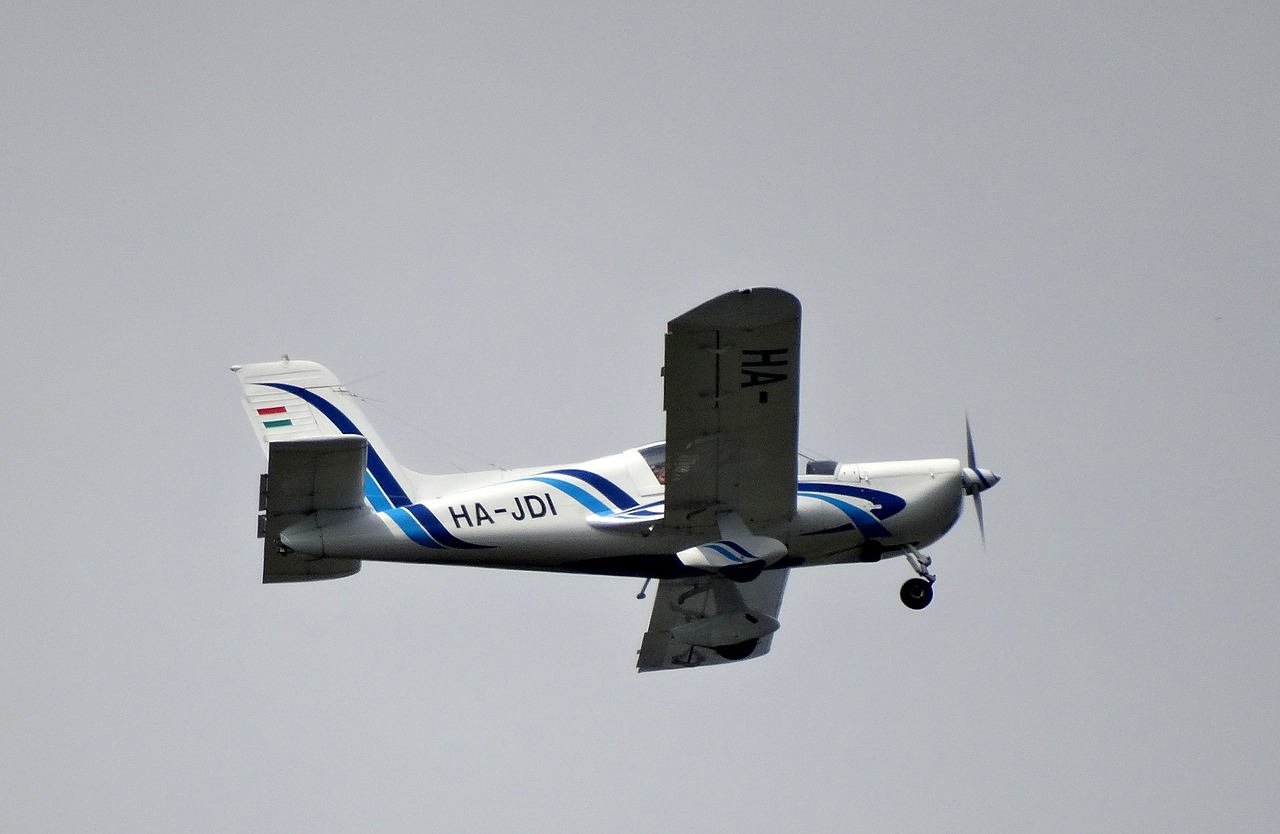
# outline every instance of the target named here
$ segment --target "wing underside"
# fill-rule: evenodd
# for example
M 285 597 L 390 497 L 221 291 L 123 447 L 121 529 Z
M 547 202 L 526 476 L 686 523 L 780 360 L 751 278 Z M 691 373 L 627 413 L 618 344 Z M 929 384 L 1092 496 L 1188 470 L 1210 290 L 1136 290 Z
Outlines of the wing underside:
M 800 306 L 795 297 L 779 289 L 762 288 L 726 293 L 669 322 L 666 340 L 664 375 L 664 407 L 667 413 L 665 523 L 669 528 L 690 533 L 715 531 L 717 514 L 733 510 L 755 531 L 788 521 L 795 513 Z
M 656 591 L 649 628 L 642 641 L 637 666 L 640 672 L 718 664 L 758 657 L 769 651 L 788 575 L 788 570 L 769 570 L 750 582 L 738 583 L 718 575 L 661 580 Z

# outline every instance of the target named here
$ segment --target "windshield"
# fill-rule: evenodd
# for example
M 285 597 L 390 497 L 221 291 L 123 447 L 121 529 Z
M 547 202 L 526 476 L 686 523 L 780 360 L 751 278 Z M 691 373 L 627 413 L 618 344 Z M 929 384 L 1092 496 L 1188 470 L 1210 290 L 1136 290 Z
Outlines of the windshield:
M 660 484 L 665 484 L 665 441 L 642 447 L 638 450 Z

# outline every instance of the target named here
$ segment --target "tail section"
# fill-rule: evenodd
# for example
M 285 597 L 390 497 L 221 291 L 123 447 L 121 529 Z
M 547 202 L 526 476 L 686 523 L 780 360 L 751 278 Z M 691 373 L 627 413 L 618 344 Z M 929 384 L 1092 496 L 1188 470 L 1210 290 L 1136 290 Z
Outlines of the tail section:
M 318 529 L 373 510 L 382 511 L 411 504 L 410 474 L 393 459 L 359 407 L 358 401 L 328 369 L 315 362 L 285 360 L 232 367 L 243 386 L 246 412 L 268 460 L 268 473 L 263 476 L 260 492 L 259 537 L 264 539 L 263 581 L 269 583 L 329 579 L 352 575 L 361 568 L 359 560 L 327 557 L 322 551 L 297 550 L 285 543 L 291 529 L 309 525 Z M 295 537 L 291 544 L 308 539 Z
M 232 367 L 243 386 L 245 409 L 265 454 L 272 443 L 347 435 L 361 435 L 368 441 L 367 468 L 365 474 L 365 498 L 377 511 L 411 503 L 409 474 L 392 457 L 359 406 L 358 399 L 347 390 L 332 372 L 318 363 L 285 358 L 279 361 Z

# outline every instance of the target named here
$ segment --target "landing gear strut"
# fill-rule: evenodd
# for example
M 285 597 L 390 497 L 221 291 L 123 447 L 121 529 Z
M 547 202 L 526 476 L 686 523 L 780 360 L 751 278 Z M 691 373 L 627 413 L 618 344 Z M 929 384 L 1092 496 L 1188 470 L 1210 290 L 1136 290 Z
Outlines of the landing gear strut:
M 936 577 L 927 570 L 932 563 L 932 559 L 912 545 L 906 545 L 906 559 L 918 576 L 908 580 L 902 585 L 900 592 L 900 598 L 905 605 L 914 610 L 920 610 L 929 605 L 933 597 L 932 584 L 936 581 Z

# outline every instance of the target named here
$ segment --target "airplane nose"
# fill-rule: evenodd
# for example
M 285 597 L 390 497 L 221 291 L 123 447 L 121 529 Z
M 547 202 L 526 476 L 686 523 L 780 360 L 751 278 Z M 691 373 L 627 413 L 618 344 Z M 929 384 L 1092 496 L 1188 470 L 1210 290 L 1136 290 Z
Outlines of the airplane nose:
M 989 489 L 1001 480 L 1000 476 L 988 469 L 971 467 L 966 467 L 961 470 L 961 476 L 966 494 L 973 495 Z

